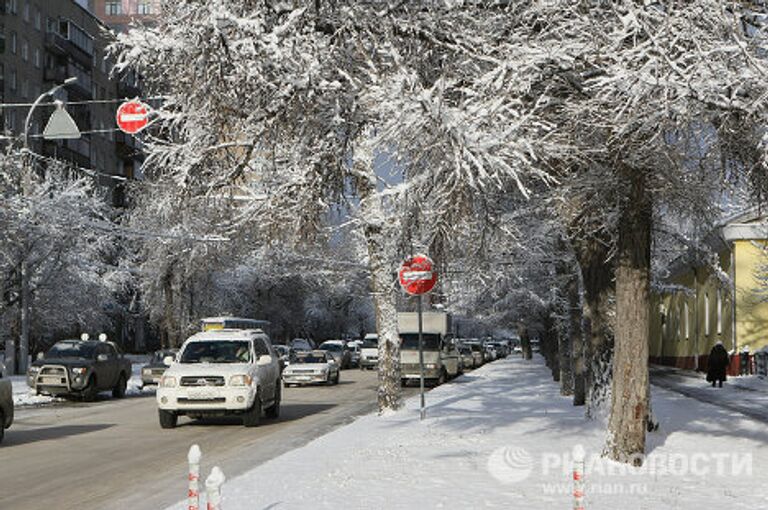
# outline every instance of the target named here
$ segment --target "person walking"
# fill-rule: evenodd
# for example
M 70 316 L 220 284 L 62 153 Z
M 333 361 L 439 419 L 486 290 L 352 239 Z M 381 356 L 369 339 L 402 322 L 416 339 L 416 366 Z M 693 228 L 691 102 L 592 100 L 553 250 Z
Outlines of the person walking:
M 716 382 L 722 389 L 722 384 L 726 379 L 726 370 L 729 363 L 729 356 L 721 341 L 718 341 L 713 347 L 709 354 L 707 376 L 707 381 L 712 383 L 712 387 L 716 387 Z

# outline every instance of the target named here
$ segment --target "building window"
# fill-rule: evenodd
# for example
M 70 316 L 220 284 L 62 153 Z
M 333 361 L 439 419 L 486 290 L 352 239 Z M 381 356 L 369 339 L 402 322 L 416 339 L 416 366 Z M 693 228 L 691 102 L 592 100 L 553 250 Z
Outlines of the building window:
M 705 331 L 705 335 L 708 336 L 710 335 L 710 303 L 708 293 L 705 293 L 704 300 L 705 323 L 704 325 Z
M 38 31 L 42 29 L 42 22 L 41 20 L 42 16 L 40 11 L 38 7 L 36 7 L 35 14 L 35 27 Z
M 105 14 L 109 16 L 122 15 L 122 3 L 119 1 L 108 1 L 105 5 Z
M 719 288 L 717 291 L 717 300 L 716 304 L 717 308 L 717 334 L 722 336 L 722 293 Z
M 150 2 L 146 1 L 142 1 L 137 4 L 137 14 L 142 15 L 148 15 L 152 14 L 152 7 Z
M 37 69 L 41 68 L 42 64 L 42 62 L 41 53 L 39 48 L 35 48 L 34 53 L 34 64 Z
M 17 14 L 18 10 L 18 1 L 16 0 L 7 0 L 6 4 L 7 6 L 7 10 L 8 12 L 13 14 Z
M 17 88 L 17 73 L 15 69 L 11 69 L 9 73 L 9 85 L 11 90 L 15 91 Z
M 3 24 L 0 24 L 0 54 L 4 53 L 5 49 L 5 29 Z
M 27 79 L 23 79 L 21 83 L 21 88 L 20 95 L 25 98 L 29 98 L 29 83 Z
M 23 10 L 23 18 L 26 23 L 30 22 L 30 6 L 28 0 L 26 1 L 24 5 Z
M 17 52 L 17 37 L 16 32 L 12 31 L 10 35 L 11 35 L 10 40 L 11 52 L 14 54 L 18 53 Z
M 23 38 L 21 46 L 21 54 L 22 58 L 25 62 L 29 60 L 29 44 L 27 40 Z

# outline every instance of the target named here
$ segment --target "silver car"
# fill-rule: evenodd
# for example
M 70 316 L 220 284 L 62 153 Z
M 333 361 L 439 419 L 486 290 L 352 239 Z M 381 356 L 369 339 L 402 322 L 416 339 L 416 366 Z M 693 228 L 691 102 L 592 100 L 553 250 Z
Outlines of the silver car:
M 0 443 L 2 442 L 4 435 L 4 430 L 10 427 L 14 418 L 14 408 L 12 394 L 12 385 L 10 380 L 6 375 L 6 371 L 4 365 L 0 362 Z

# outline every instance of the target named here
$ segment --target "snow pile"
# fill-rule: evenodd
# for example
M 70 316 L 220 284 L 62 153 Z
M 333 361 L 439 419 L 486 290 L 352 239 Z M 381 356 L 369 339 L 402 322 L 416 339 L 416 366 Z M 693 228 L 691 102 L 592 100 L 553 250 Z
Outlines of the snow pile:
M 600 459 L 604 425 L 583 419 L 583 408 L 574 408 L 569 399 L 561 397 L 540 361 L 526 362 L 515 358 L 490 364 L 428 393 L 427 420 L 418 420 L 418 398 L 410 399 L 403 411 L 380 417 L 371 414 L 225 483 L 223 507 L 229 510 L 264 508 L 485 508 L 566 509 L 572 504 L 571 463 L 573 449 L 581 444 L 586 452 L 586 502 L 588 508 L 656 509 L 667 508 L 698 510 L 716 502 L 728 501 L 730 508 L 756 508 L 768 505 L 768 488 L 763 482 L 768 465 L 768 432 L 762 424 L 737 414 L 654 387 L 654 411 L 661 424 L 659 432 L 650 435 L 645 468 L 633 468 Z M 212 470 L 203 451 L 202 479 Z M 184 494 L 184 476 L 178 480 L 180 494 Z M 186 506 L 181 502 L 170 508 L 180 510 Z

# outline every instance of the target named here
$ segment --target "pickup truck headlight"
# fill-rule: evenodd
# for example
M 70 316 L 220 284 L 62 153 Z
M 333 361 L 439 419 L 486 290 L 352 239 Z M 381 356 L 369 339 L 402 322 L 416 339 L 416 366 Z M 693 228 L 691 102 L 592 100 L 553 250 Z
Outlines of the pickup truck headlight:
M 436 369 L 437 367 L 437 365 L 435 364 L 425 364 L 425 368 L 428 369 Z
M 251 385 L 252 381 L 252 377 L 248 375 L 235 375 L 230 378 L 229 385 L 232 386 L 247 386 Z
M 160 381 L 160 387 L 171 388 L 176 387 L 176 378 L 172 376 L 163 376 Z
M 34 376 L 39 372 L 40 368 L 41 367 L 31 366 L 30 366 L 28 370 L 28 375 L 33 376 Z
M 148 368 L 144 368 L 143 370 L 142 368 L 142 374 L 145 375 L 150 375 L 152 374 L 152 370 Z
M 87 370 L 87 368 L 83 367 L 75 367 L 70 369 L 73 374 L 80 375 L 84 374 Z

